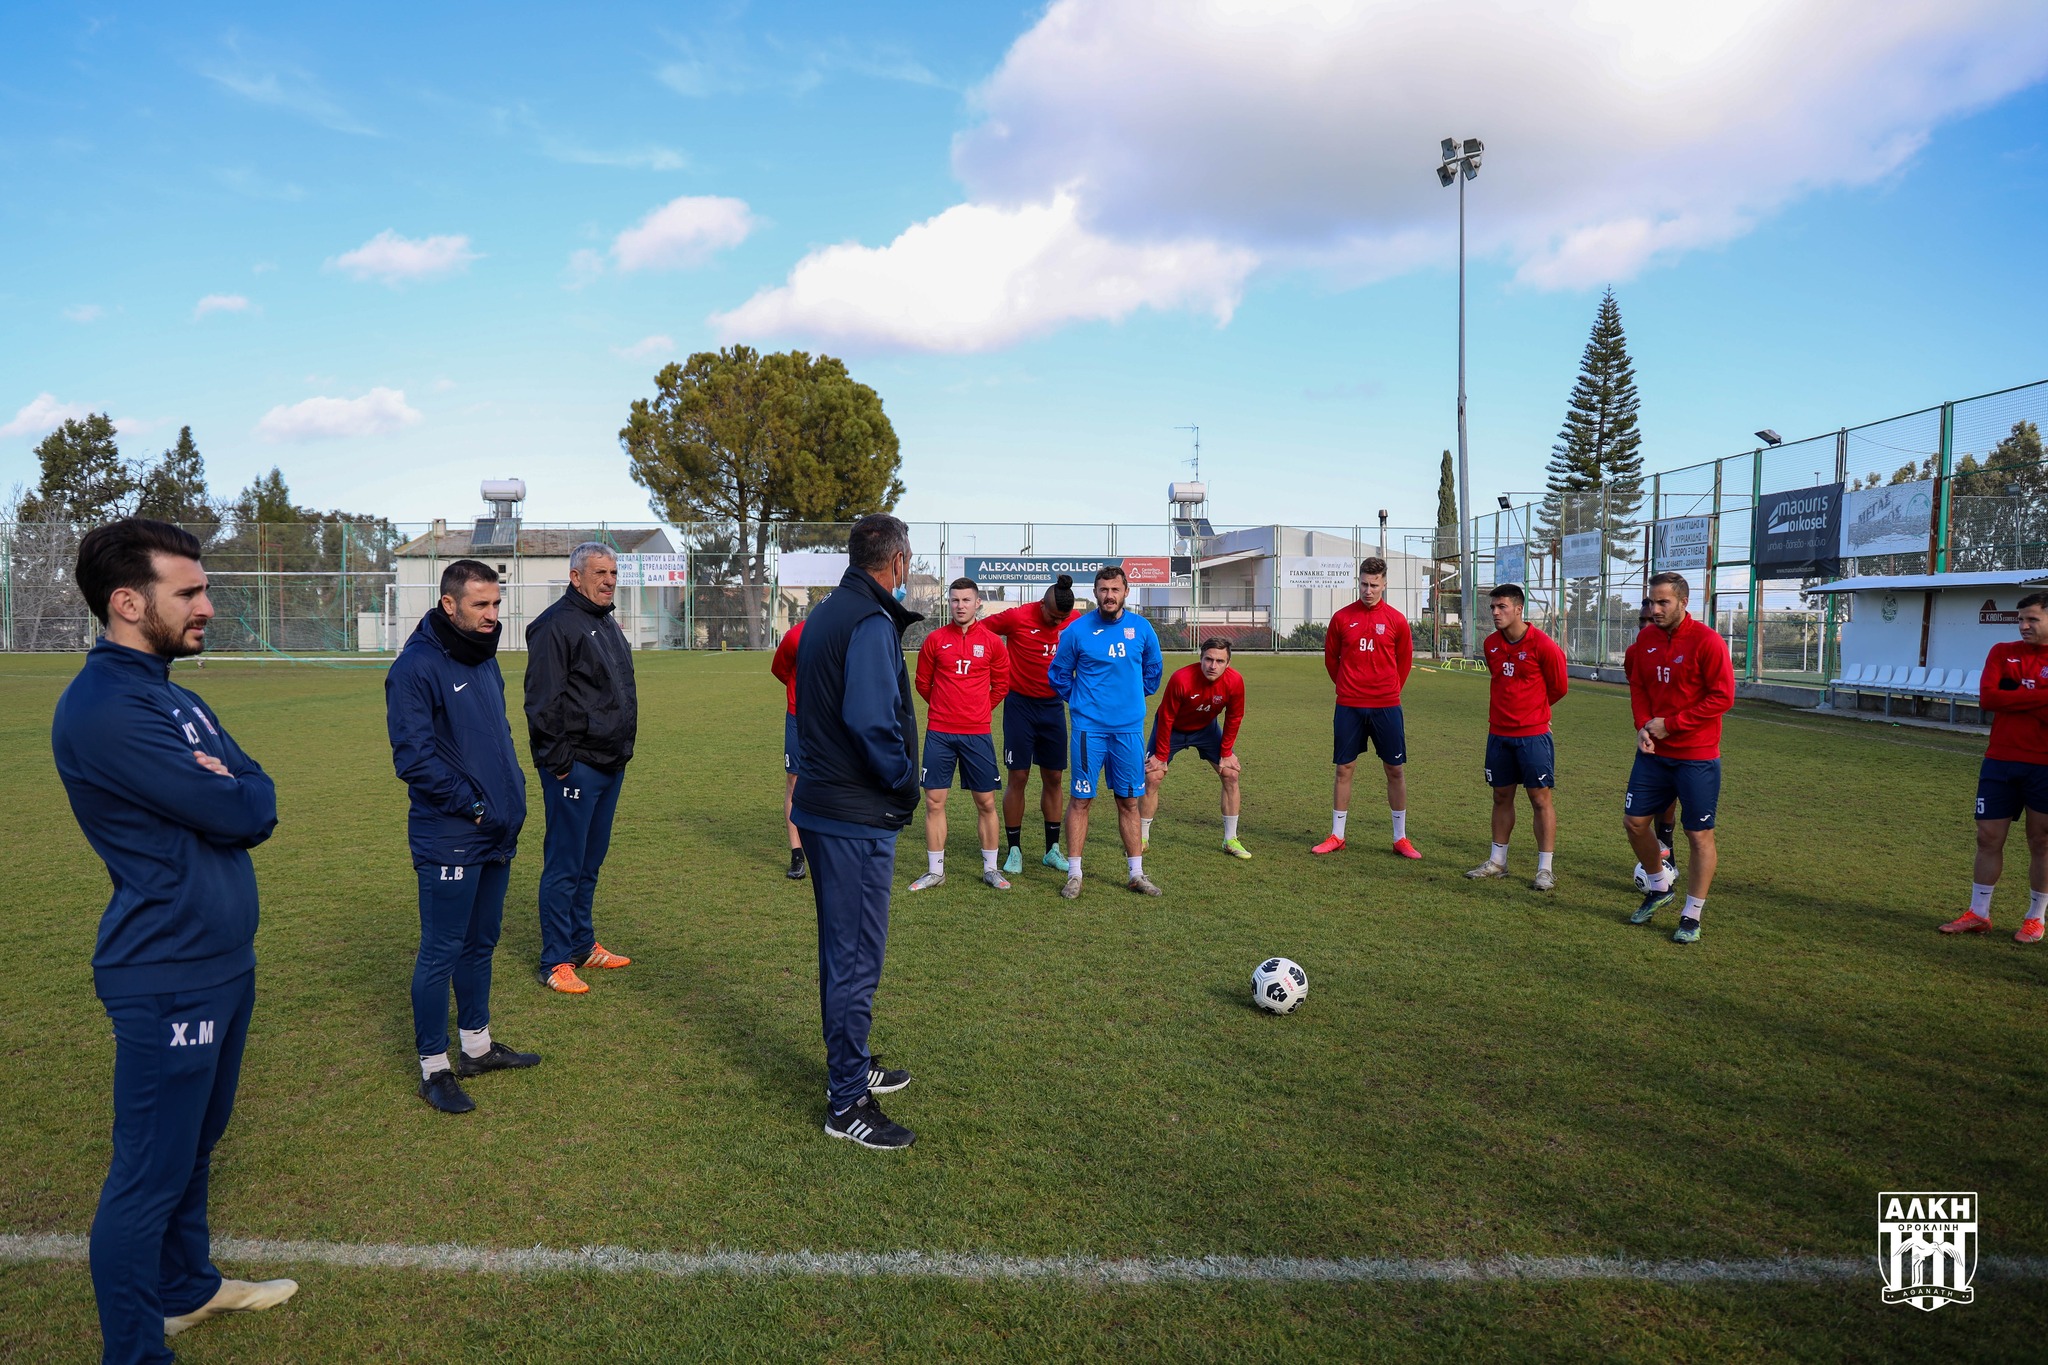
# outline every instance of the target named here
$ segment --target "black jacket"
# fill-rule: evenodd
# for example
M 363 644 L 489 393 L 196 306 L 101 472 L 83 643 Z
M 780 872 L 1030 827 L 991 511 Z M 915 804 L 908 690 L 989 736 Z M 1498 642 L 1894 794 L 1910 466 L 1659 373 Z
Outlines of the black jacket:
M 849 567 L 838 588 L 807 616 L 796 660 L 796 710 L 801 756 L 792 804 L 800 829 L 806 816 L 893 831 L 903 828 L 920 804 L 917 728 L 901 641 L 906 628 L 923 617 L 902 607 L 864 570 Z
M 637 729 L 637 695 L 630 643 L 613 616 L 614 606 L 599 606 L 572 587 L 531 622 L 527 630 L 528 662 L 524 682 L 524 705 L 534 763 L 544 774 L 561 775 L 575 761 L 606 771 L 620 771 L 632 757 Z

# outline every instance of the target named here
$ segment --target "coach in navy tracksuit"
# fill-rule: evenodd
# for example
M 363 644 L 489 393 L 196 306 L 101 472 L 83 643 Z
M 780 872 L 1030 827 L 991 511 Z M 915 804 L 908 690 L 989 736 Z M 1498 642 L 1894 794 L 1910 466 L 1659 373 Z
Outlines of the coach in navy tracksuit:
M 540 981 L 553 990 L 576 995 L 589 990 L 575 969 L 627 967 L 632 959 L 606 950 L 595 937 L 593 903 L 626 768 L 633 754 L 637 728 L 637 695 L 631 645 L 614 616 L 618 571 L 615 551 L 601 543 L 585 542 L 571 550 L 569 589 L 528 625 L 524 698 L 531 749 L 542 787 L 546 825 L 538 899 L 541 937 Z
M 451 562 L 440 577 L 441 601 L 427 613 L 386 675 L 387 723 L 395 768 L 409 788 L 408 837 L 418 882 L 421 940 L 412 981 L 412 1006 L 421 1073 L 419 1096 L 444 1113 L 470 1112 L 475 1107 L 455 1078 L 538 1064 L 539 1055 L 519 1052 L 489 1036 L 489 1003 L 493 953 L 499 938 L 509 873 L 526 810 L 525 782 L 507 720 L 503 678 L 494 655 L 500 638 L 498 575 L 490 566 L 469 558 Z M 462 1047 L 452 1069 L 448 1055 L 447 1006 L 452 979 Z
M 165 1338 L 218 1313 L 268 1308 L 291 1296 L 296 1283 L 226 1281 L 210 1261 L 207 1206 L 210 1153 L 229 1123 L 254 1000 L 258 893 L 249 850 L 267 839 L 278 822 L 274 785 L 195 695 L 170 682 L 171 659 L 198 654 L 212 613 L 198 540 L 174 525 L 131 519 L 95 529 L 82 539 L 75 574 L 80 591 L 105 630 L 56 707 L 51 731 L 54 760 L 79 825 L 114 883 L 92 957 L 95 991 L 112 1022 L 115 1042 L 113 1156 L 90 1233 L 90 1264 L 106 1362 L 171 1362 Z
M 796 661 L 797 717 L 801 752 L 791 811 L 810 864 L 818 923 L 821 1009 L 829 1075 L 827 1133 L 876 1149 L 908 1147 L 915 1134 L 885 1117 L 870 1096 L 900 1089 L 911 1080 L 906 1071 L 884 1069 L 868 1052 L 872 1002 L 884 961 L 896 837 L 920 804 L 917 728 L 902 648 L 903 631 L 921 617 L 900 605 L 909 577 L 908 527 L 891 515 L 863 517 L 850 531 L 849 567 L 838 588 L 808 616 Z

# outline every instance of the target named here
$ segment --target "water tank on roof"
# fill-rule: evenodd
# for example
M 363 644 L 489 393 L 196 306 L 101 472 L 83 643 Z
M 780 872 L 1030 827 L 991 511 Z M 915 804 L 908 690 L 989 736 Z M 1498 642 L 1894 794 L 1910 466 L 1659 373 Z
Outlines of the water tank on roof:
M 1177 506 L 1194 506 L 1206 502 L 1206 486 L 1203 482 L 1185 481 L 1177 481 L 1169 484 L 1169 502 Z
M 511 479 L 484 480 L 481 485 L 481 494 L 484 501 L 492 503 L 519 502 L 526 500 L 527 492 L 523 479 Z

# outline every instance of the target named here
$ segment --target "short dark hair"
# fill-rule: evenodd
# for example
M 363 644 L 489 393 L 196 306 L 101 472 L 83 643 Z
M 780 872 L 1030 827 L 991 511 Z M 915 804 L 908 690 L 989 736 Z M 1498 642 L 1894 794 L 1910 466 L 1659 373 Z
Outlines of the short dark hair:
M 885 568 L 898 553 L 908 554 L 910 548 L 908 527 L 903 521 L 885 513 L 874 513 L 862 517 L 854 523 L 849 535 L 848 552 L 851 566 L 870 571 Z
M 980 593 L 979 585 L 972 579 L 964 576 L 952 581 L 949 585 L 949 591 L 965 589 Z
M 1362 561 L 1359 568 L 1360 575 L 1373 575 L 1383 577 L 1387 575 L 1388 569 L 1386 561 L 1378 556 L 1369 556 Z
M 467 586 L 473 582 L 497 583 L 500 577 L 493 567 L 477 560 L 465 558 L 450 562 L 442 572 L 440 580 L 440 595 L 453 598 L 459 603 L 463 602 Z
M 123 587 L 151 595 L 157 576 L 153 556 L 160 553 L 197 561 L 202 558 L 202 544 L 188 531 L 171 523 L 131 517 L 103 525 L 87 533 L 80 542 L 75 568 L 75 579 L 90 611 L 103 626 L 108 623 L 108 607 L 112 592 Z
M 1519 604 L 1526 604 L 1526 596 L 1522 587 L 1518 584 L 1510 582 L 1500 584 L 1491 589 L 1489 593 L 1489 598 L 1500 598 L 1512 600 Z
M 1093 581 L 1098 584 L 1111 579 L 1119 579 L 1128 584 L 1128 578 L 1124 569 L 1120 565 L 1106 564 L 1096 570 Z
M 1202 640 L 1198 654 L 1205 653 L 1212 649 L 1221 649 L 1228 655 L 1233 653 L 1232 645 L 1229 639 L 1219 636 L 1212 636 Z
M 1686 578 L 1677 572 L 1665 571 L 1650 577 L 1648 587 L 1665 586 L 1674 586 L 1680 601 L 1689 601 L 1690 586 Z
M 2033 607 L 2048 609 L 2048 592 L 2035 592 L 2021 598 L 2017 604 L 2016 610 L 2023 610 Z

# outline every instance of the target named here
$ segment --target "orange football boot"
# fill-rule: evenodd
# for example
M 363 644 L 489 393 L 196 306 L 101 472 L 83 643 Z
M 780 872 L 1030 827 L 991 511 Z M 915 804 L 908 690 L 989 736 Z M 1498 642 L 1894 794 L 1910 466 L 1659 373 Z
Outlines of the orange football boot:
M 1947 934 L 1978 933 L 1988 932 L 1993 925 L 1990 919 L 1973 911 L 1968 911 L 1955 919 L 1938 926 L 1938 931 Z
M 1345 840 L 1333 834 L 1318 844 L 1312 847 L 1311 852 L 1318 855 L 1330 854 L 1345 848 Z
M 1419 860 L 1423 857 L 1407 838 L 1404 837 L 1394 842 L 1392 846 L 1394 852 L 1400 856 L 1413 860 Z
M 628 957 L 611 953 L 600 944 L 594 943 L 589 953 L 579 965 L 585 968 L 619 968 L 629 965 L 632 960 Z
M 2024 919 L 2022 926 L 2014 935 L 2015 942 L 2023 944 L 2039 943 L 2044 937 L 2044 922 L 2041 918 Z
M 562 993 L 573 994 L 587 993 L 589 986 L 577 976 L 573 966 L 567 963 L 561 963 L 554 966 L 543 979 L 542 983 L 549 989 Z

